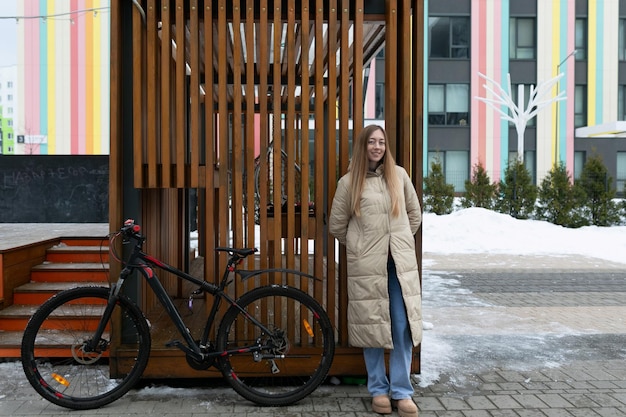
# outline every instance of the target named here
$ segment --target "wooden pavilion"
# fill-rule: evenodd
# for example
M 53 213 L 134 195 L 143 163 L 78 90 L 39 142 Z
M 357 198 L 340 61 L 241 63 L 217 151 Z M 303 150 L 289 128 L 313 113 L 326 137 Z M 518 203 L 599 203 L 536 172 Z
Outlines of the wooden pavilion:
M 282 267 L 300 270 L 322 278 L 314 284 L 299 283 L 325 306 L 337 329 L 337 352 L 331 373 L 335 375 L 361 375 L 365 374 L 361 350 L 347 346 L 345 253 L 327 233 L 326 222 L 338 177 L 347 171 L 352 136 L 364 125 L 364 69 L 384 47 L 385 65 L 385 123 L 397 161 L 409 170 L 421 198 L 422 187 L 423 71 L 423 2 L 419 0 L 363 1 L 296 0 L 214 1 L 191 0 L 111 0 L 111 84 L 110 229 L 116 231 L 127 217 L 137 219 L 148 238 L 146 249 L 172 265 L 204 276 L 211 281 L 224 269 L 225 258 L 213 251 L 216 246 L 259 247 L 258 256 L 246 268 Z M 217 371 L 194 371 L 186 365 L 183 351 L 164 347 L 170 330 L 161 325 L 156 302 L 137 280 L 134 295 L 153 324 L 153 350 L 146 377 L 218 376 Z M 188 289 L 167 275 L 159 276 L 173 298 L 185 301 L 189 296 Z M 190 249 L 190 233 L 197 217 L 198 251 Z M 195 314 L 188 327 L 202 326 L 202 315 Z M 237 295 L 248 289 L 238 280 L 233 289 Z M 420 357 L 416 348 L 414 371 L 419 373 Z M 421 267 L 421 229 L 418 235 L 418 257 Z M 111 265 L 111 276 L 119 273 L 119 265 Z

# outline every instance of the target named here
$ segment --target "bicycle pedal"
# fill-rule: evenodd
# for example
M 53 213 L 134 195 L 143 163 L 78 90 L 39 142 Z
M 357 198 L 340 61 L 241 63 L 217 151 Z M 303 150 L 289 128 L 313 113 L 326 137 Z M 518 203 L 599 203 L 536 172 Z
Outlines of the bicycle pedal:
M 165 346 L 169 348 L 174 347 L 175 347 L 179 348 L 182 344 L 182 342 L 180 340 L 176 339 L 174 340 L 172 340 L 166 343 L 165 342 Z

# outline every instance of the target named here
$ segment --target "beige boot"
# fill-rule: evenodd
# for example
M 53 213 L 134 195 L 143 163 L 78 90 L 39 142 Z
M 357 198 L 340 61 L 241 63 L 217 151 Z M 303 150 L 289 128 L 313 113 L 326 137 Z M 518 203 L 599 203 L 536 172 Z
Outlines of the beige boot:
M 381 414 L 392 414 L 392 409 L 390 400 L 387 395 L 379 395 L 372 398 L 372 408 L 374 412 Z
M 410 398 L 399 400 L 392 400 L 394 407 L 397 407 L 399 417 L 418 417 L 418 410 L 417 406 L 414 401 Z

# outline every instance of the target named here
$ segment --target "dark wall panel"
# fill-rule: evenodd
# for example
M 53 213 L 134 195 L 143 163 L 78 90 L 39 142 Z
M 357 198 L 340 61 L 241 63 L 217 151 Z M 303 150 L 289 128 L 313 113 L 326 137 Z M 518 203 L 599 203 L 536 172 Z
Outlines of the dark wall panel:
M 0 223 L 108 223 L 108 193 L 109 171 L 108 155 L 71 156 L 67 155 L 13 155 L 9 156 L 0 156 Z

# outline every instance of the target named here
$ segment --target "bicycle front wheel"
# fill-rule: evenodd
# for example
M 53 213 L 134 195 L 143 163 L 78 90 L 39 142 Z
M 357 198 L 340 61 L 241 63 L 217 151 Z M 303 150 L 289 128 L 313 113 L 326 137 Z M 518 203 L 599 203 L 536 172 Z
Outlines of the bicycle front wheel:
M 218 330 L 217 343 L 218 352 L 229 352 L 218 357 L 222 373 L 233 389 L 246 399 L 264 406 L 283 406 L 297 402 L 311 393 L 324 381 L 332 364 L 335 348 L 334 331 L 327 314 L 316 300 L 299 289 L 283 286 L 274 285 L 257 288 L 245 294 L 226 312 Z M 263 328 L 253 322 L 252 318 L 262 324 Z
M 21 353 L 23 368 L 29 382 L 40 395 L 49 401 L 60 406 L 76 410 L 96 408 L 112 402 L 128 392 L 141 376 L 147 364 L 150 353 L 150 331 L 145 318 L 137 306 L 125 296 L 120 295 L 113 312 L 113 317 L 119 317 L 120 326 L 113 328 L 110 322 L 106 324 L 105 331 L 92 350 L 88 346 L 100 321 L 109 297 L 109 287 L 80 287 L 60 292 L 44 303 L 31 318 L 25 329 L 22 341 Z M 118 350 L 115 359 L 110 356 L 111 342 L 115 339 Z

